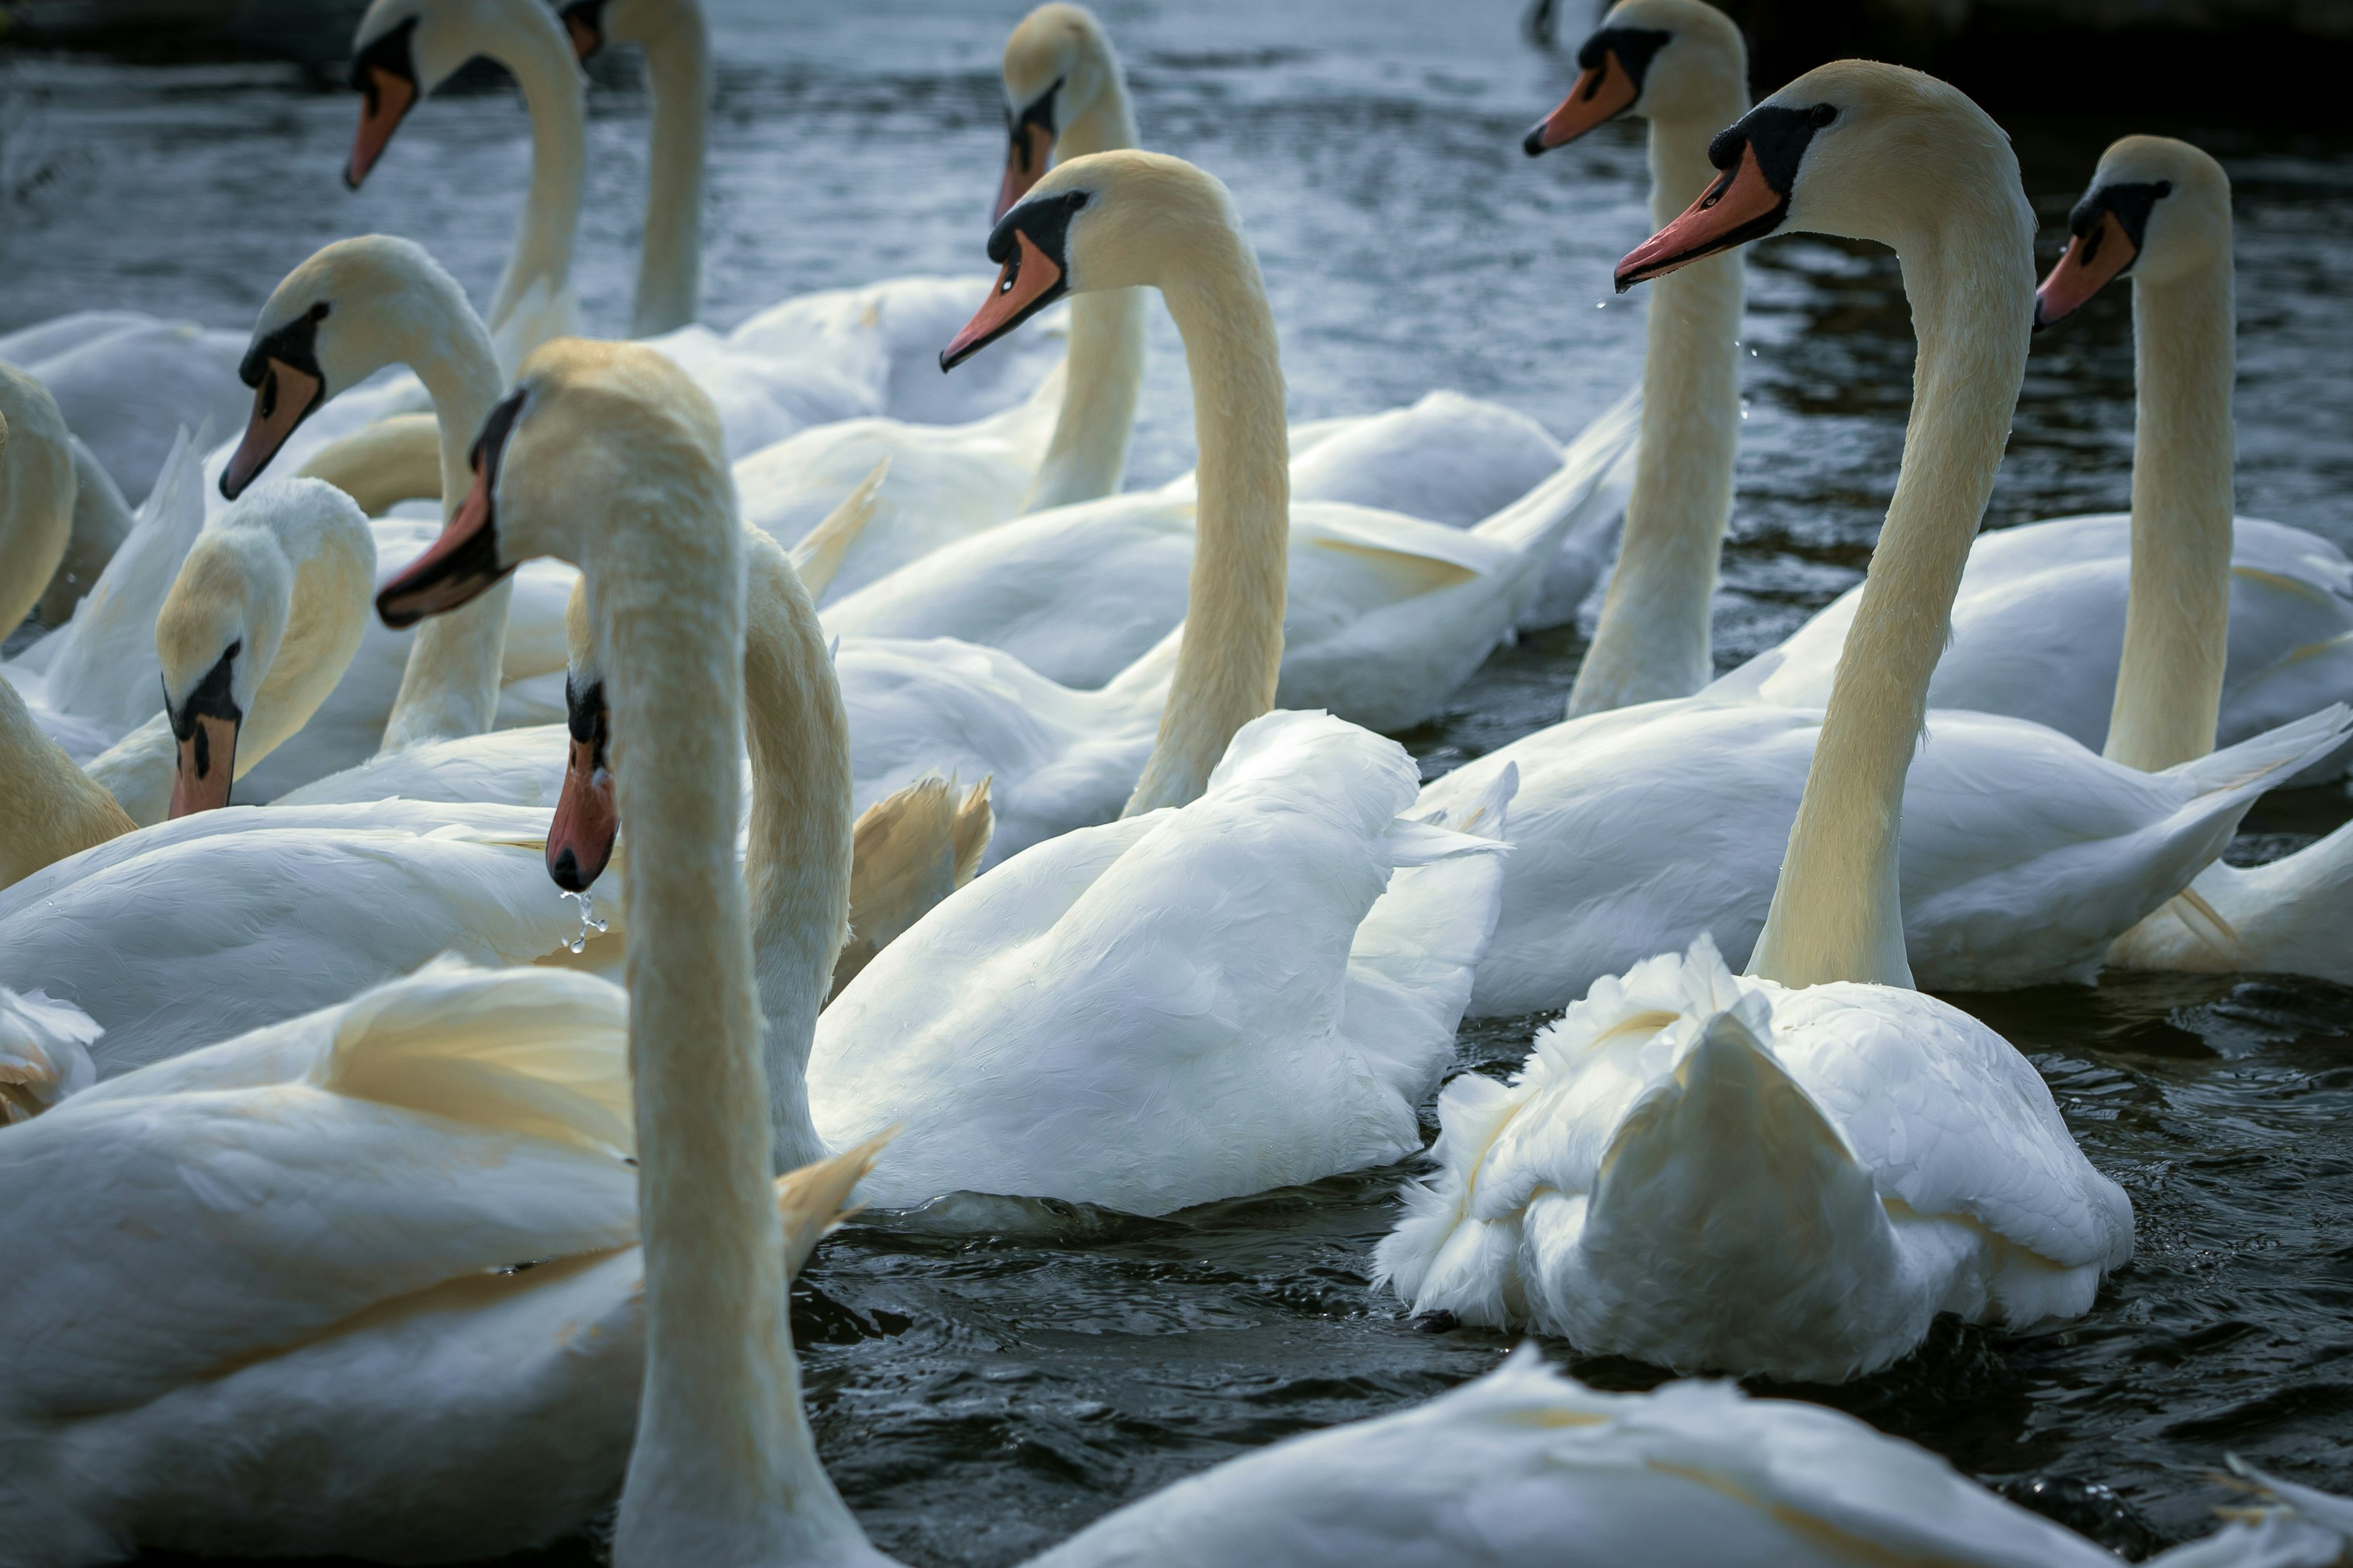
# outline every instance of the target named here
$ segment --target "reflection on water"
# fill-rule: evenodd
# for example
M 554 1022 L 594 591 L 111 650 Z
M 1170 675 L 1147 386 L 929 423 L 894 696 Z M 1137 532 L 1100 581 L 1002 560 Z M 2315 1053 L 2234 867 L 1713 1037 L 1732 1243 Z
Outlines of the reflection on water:
M 1803 1391 L 1938 1450 L 1975 1475 L 2133 1553 L 2205 1528 L 2209 1468 L 2229 1449 L 2294 1478 L 2352 1490 L 2353 994 L 2318 984 L 2143 978 L 2101 987 L 1963 999 L 2037 1061 L 2095 1163 L 2127 1186 L 2139 1216 L 2140 1253 L 2084 1322 L 2029 1338 L 1945 1328 L 1917 1357 L 1859 1384 Z M 1007 1563 L 1144 1490 L 1286 1434 L 1422 1399 L 1493 1364 L 1504 1338 L 1408 1322 L 1366 1280 L 1400 1171 L 1381 1171 L 1146 1223 L 1079 1215 L 991 1237 L 854 1226 L 821 1252 L 796 1304 L 818 1436 L 829 1468 L 880 1543 L 916 1563 Z M 1641 295 L 1609 296 L 1609 266 L 1647 230 L 1640 134 L 1622 127 L 1530 165 L 1516 137 L 1564 87 L 1563 65 L 1519 47 L 1509 5 L 1473 7 L 1445 30 L 1409 0 L 1113 1 L 1097 6 L 1126 48 L 1146 136 L 1226 177 L 1259 245 L 1282 327 L 1295 417 L 1370 410 L 1445 385 L 1506 401 L 1570 433 L 1638 376 Z M 153 68 L 23 57 L 0 62 L 1 329 L 87 304 L 128 305 L 243 326 L 283 271 L 326 239 L 375 227 L 417 237 L 480 298 L 502 262 L 527 161 L 520 107 L 504 87 L 440 97 L 417 110 L 364 194 L 345 195 L 337 177 L 354 113 L 349 95 L 287 67 Z M 993 64 L 1019 5 L 890 0 L 841 8 L 721 4 L 707 313 L 724 325 L 786 294 L 913 270 L 976 271 L 1000 141 Z M 1721 663 L 1766 647 L 1860 574 L 1900 449 L 1912 347 L 1899 277 L 1884 252 L 1793 237 L 1753 252 L 1746 442 L 1717 628 Z M 2353 542 L 2353 328 L 2337 297 L 2353 254 L 2353 139 L 2157 120 L 2132 124 L 2012 119 L 2047 252 L 2105 140 L 2127 129 L 2188 134 L 2226 159 L 2239 190 L 2241 508 Z M 2125 504 L 2131 433 L 2129 311 L 2120 292 L 2037 341 L 1994 524 Z M 631 277 L 648 108 L 630 68 L 613 66 L 594 95 L 580 283 L 590 322 L 618 328 Z M 1441 720 L 1407 738 L 1435 772 L 1556 718 L 1582 642 L 1571 628 L 1500 653 Z M 1134 477 L 1156 481 L 1190 463 L 1188 396 L 1173 333 L 1160 320 Z M 2346 816 L 2337 789 L 2266 802 L 2241 857 L 2280 854 Z M 1518 1061 L 1535 1021 L 1466 1031 L 1464 1065 L 1498 1072 Z M 1588 1378 L 1631 1388 L 1658 1373 L 1550 1348 Z

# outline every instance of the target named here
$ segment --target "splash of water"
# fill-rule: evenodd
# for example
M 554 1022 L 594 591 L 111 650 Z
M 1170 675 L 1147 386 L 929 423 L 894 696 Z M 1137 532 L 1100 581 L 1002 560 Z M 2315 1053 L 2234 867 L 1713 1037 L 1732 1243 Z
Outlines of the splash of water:
M 560 894 L 563 899 L 577 900 L 580 925 L 576 933 L 565 945 L 568 951 L 576 955 L 581 953 L 593 934 L 603 934 L 609 929 L 609 921 L 595 914 L 593 889 L 577 892 L 565 891 Z

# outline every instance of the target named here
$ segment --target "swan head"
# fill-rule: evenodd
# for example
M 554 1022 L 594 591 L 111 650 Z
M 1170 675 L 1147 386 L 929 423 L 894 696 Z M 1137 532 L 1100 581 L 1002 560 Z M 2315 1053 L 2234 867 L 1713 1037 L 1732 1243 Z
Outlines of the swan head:
M 300 264 L 280 282 L 262 309 L 239 368 L 239 376 L 256 394 L 246 433 L 218 481 L 224 497 L 233 500 L 264 469 L 297 428 L 331 398 L 406 354 L 398 338 L 403 331 L 435 331 L 435 320 L 452 310 L 462 320 L 472 312 L 458 285 L 422 247 L 408 240 L 383 236 L 364 236 L 331 243 Z
M 373 0 L 354 30 L 350 86 L 363 96 L 361 117 L 344 174 L 347 187 L 358 190 L 413 106 L 479 54 L 508 61 L 552 52 L 568 64 L 573 51 L 565 30 L 541 0 Z
M 178 746 L 169 813 L 174 817 L 227 805 L 232 783 L 305 721 L 337 683 L 359 643 L 375 573 L 374 542 L 364 516 L 348 496 L 320 479 L 298 479 L 264 484 L 225 512 L 193 544 L 159 612 L 155 632 L 166 714 Z
M 1846 59 L 1814 68 L 1778 90 L 1715 137 L 1708 159 L 1722 174 L 1688 210 L 1621 260 L 1615 273 L 1619 290 L 1783 229 L 1870 240 L 1926 255 L 1996 224 L 2031 247 L 2031 219 L 2006 133 L 1964 93 L 1922 72 L 1876 62 Z
M 1119 67 L 1108 37 L 1096 16 L 1083 6 L 1054 0 L 1031 11 L 1010 33 L 1004 51 L 1002 70 L 1010 146 L 993 217 L 999 220 L 1045 174 L 1059 134 L 1096 105 L 1117 81 Z
M 2129 271 L 2137 278 L 2160 283 L 2205 271 L 2229 259 L 2232 236 L 2231 183 L 2217 160 L 2189 143 L 2167 137 L 2136 135 L 2118 140 L 2104 153 L 2087 191 L 2069 214 L 2070 245 L 2038 289 L 2034 321 L 2038 328 L 2052 324 L 2082 307 L 2110 280 Z
M 734 500 L 719 416 L 708 398 L 671 359 L 635 343 L 555 338 L 524 361 L 514 390 L 490 413 L 470 455 L 472 484 L 434 544 L 377 592 L 377 614 L 396 630 L 465 605 L 532 558 L 554 555 L 589 571 L 605 552 L 668 548 L 672 535 L 659 525 L 668 519 L 717 509 L 733 514 Z M 607 573 L 638 575 L 638 557 L 614 560 Z
M 1720 124 L 1727 104 L 1736 109 L 1746 100 L 1746 57 L 1738 27 L 1721 11 L 1701 0 L 1622 0 L 1606 14 L 1599 29 L 1586 39 L 1576 58 L 1581 72 L 1563 102 L 1525 134 L 1522 148 L 1531 158 L 1572 141 L 1621 116 L 1665 120 L 1699 118 Z
M 564 27 L 576 59 L 585 63 L 601 52 L 612 39 L 608 30 L 608 10 L 612 9 L 611 0 L 570 0 L 557 7 L 557 17 Z
M 1163 287 L 1173 260 L 1208 244 L 1248 248 L 1230 195 L 1220 181 L 1177 157 L 1122 149 L 1075 158 L 1057 165 L 998 221 L 987 242 L 987 256 L 1002 268 L 989 297 L 941 354 L 942 369 L 950 369 L 1066 295 L 1133 287 Z
M 565 774 L 546 843 L 545 857 L 550 878 L 566 892 L 586 892 L 607 866 L 618 829 L 618 813 L 609 758 L 610 725 L 603 674 L 587 604 L 586 576 L 575 581 L 566 609 L 567 662 L 566 683 L 568 752 Z

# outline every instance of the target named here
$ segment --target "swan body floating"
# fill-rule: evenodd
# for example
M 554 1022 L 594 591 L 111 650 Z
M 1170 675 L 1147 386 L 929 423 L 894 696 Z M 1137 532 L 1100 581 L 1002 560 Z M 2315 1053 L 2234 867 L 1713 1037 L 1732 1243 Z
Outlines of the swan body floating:
M 1920 341 L 1915 415 L 1854 637 L 1824 717 L 1767 916 L 1746 977 L 1733 976 L 1706 936 L 1604 980 L 1545 1034 L 1509 1086 L 1466 1074 L 1441 1096 L 1436 1183 L 1408 1191 L 1407 1215 L 1377 1252 L 1380 1272 L 1413 1307 L 1497 1327 L 1527 1322 L 1599 1352 L 1672 1365 L 1830 1381 L 1884 1367 L 1916 1346 L 1938 1311 L 2021 1327 L 2088 1311 L 2102 1277 L 2132 1256 L 2133 1214 L 2122 1191 L 2084 1159 L 2040 1076 L 2003 1038 L 1957 1008 L 1912 989 L 1898 880 L 1899 826 L 1948 605 L 1993 481 L 2027 357 L 2032 225 L 2006 137 L 1977 106 L 1947 86 L 1904 68 L 1849 60 L 1811 70 L 1745 115 L 1713 147 L 1725 176 L 1698 202 L 1620 264 L 1622 285 L 1783 227 L 1883 240 L 1903 258 Z
M 1461 809 L 1508 766 L 1519 773 L 1503 911 L 1473 996 L 1474 1016 L 1514 1015 L 1567 1006 L 1598 980 L 1706 931 L 1735 963 L 1745 962 L 1759 933 L 1822 715 L 1819 705 L 1732 701 L 1720 689 L 1588 714 L 1522 738 L 1426 786 L 1419 809 Z M 1926 743 L 1906 775 L 1900 889 L 1912 967 L 1924 984 L 1939 989 L 1992 989 L 2094 978 L 2112 941 L 2174 896 L 2219 854 L 2253 798 L 2344 742 L 2344 714 L 2327 710 L 2155 775 L 2095 755 L 2055 730 L 1999 715 L 1931 709 Z M 1562 110 L 1589 114 L 1677 83 L 1687 38 L 1673 36 L 1653 49 L 1640 84 L 1627 80 L 1620 46 L 1605 42 Z M 1644 0 L 1625 13 L 1654 35 L 1696 25 L 1711 36 L 1723 26 L 1715 11 L 1682 0 Z M 1672 520 L 1637 507 L 1630 549 L 1672 529 Z M 1711 514 L 1704 526 L 1712 552 L 1722 519 Z M 1531 135 L 1563 129 L 1559 113 Z
M 124 498 L 144 499 L 170 455 L 174 430 L 232 427 L 245 401 L 236 380 L 241 346 L 235 333 L 128 310 L 82 310 L 0 335 L 0 361 L 34 377 L 53 397 L 66 424 Z

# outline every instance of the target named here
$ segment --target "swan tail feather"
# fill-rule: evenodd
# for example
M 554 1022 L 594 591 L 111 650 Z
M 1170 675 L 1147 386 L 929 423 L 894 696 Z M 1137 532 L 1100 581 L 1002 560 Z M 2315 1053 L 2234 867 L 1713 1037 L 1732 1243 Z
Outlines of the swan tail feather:
M 916 781 L 869 807 L 854 824 L 849 940 L 837 960 L 832 994 L 837 994 L 885 947 L 969 879 L 987 847 L 993 823 L 987 780 L 960 800 L 954 781 L 935 775 Z
M 976 875 L 994 831 L 992 795 L 993 774 L 985 777 L 967 793 L 956 809 L 951 833 L 954 858 L 952 879 L 955 887 L 962 888 Z
M 0 987 L 0 1125 L 25 1121 L 93 1083 L 96 1071 L 88 1048 L 103 1031 L 89 1016 L 71 1004 L 53 999 L 39 990 L 19 993 Z
M 1565 449 L 1560 468 L 1525 495 L 1475 525 L 1470 532 L 1504 545 L 1527 557 L 1548 563 L 1561 538 L 1583 518 L 1587 510 L 1604 490 L 1603 482 L 1639 434 L 1640 389 L 1629 392 L 1585 428 Z
M 2190 780 L 2200 796 L 2236 793 L 2250 800 L 2262 790 L 2275 786 L 2310 762 L 2328 752 L 2353 735 L 2353 708 L 2339 702 L 2240 742 L 2166 770 L 2167 774 Z
M 1550 1299 L 1546 1315 L 1588 1348 L 1627 1353 L 1683 1369 L 1732 1367 L 1802 1377 L 1841 1378 L 1893 1362 L 1924 1333 L 1935 1305 L 1907 1260 L 1872 1177 L 1833 1123 L 1770 1049 L 1770 1000 L 1753 990 L 1702 1022 L 1675 1064 L 1634 1102 L 1609 1141 L 1573 1254 L 1536 1275 Z
M 776 1179 L 774 1190 L 783 1230 L 787 1279 L 797 1277 L 820 1239 L 851 1219 L 863 1207 L 848 1202 L 853 1190 L 871 1172 L 880 1152 L 897 1135 L 895 1126 L 830 1158 L 806 1164 Z
M 548 968 L 486 969 L 444 955 L 409 975 L 366 992 L 345 1008 L 313 1081 L 332 1092 L 544 1141 L 633 1153 L 634 1127 L 629 1089 L 627 994 L 608 982 L 578 973 Z
M 879 491 L 891 468 L 892 458 L 886 453 L 833 510 L 788 551 L 789 556 L 813 602 L 822 599 L 850 548 L 861 536 L 879 508 Z

